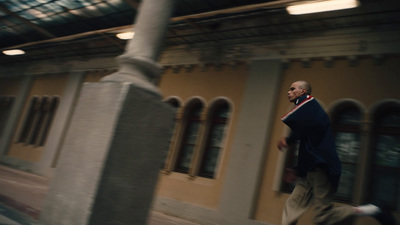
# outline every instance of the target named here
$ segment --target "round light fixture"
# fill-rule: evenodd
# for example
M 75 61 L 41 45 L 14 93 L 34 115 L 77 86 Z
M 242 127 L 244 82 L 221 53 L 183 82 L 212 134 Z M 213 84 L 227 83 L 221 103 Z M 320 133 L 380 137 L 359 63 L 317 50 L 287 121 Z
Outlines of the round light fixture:
M 9 50 L 5 50 L 4 49 L 3 54 L 11 56 L 17 55 L 21 55 L 26 53 L 22 50 L 18 49 L 11 49 Z
M 134 35 L 134 32 L 125 32 L 121 33 L 118 33 L 116 36 L 120 39 L 125 40 L 132 39 Z

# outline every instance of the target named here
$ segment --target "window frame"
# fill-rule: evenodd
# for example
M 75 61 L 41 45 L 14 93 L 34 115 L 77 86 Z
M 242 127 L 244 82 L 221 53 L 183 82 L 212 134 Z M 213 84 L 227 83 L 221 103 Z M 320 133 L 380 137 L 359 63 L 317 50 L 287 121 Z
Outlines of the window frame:
M 25 114 L 21 129 L 17 138 L 17 143 L 21 143 L 25 145 L 32 145 L 36 147 L 44 146 L 46 142 L 50 129 L 58 108 L 60 104 L 60 96 L 35 96 L 37 95 L 31 97 L 29 101 L 29 105 Z
M 218 174 L 220 164 L 222 159 L 223 151 L 226 145 L 225 139 L 228 133 L 233 111 L 233 105 L 229 99 L 225 97 L 219 97 L 212 100 L 210 106 L 206 104 L 201 97 L 190 97 L 186 104 L 182 105 L 177 111 L 175 119 L 175 123 L 174 134 L 171 138 L 170 144 L 165 163 L 162 172 L 165 174 L 169 174 L 175 172 L 179 174 L 186 174 L 190 179 L 201 178 L 207 179 L 209 180 L 216 179 Z M 212 127 L 211 122 L 212 115 L 218 106 L 226 104 L 228 111 L 228 115 L 227 120 L 224 126 L 220 147 L 218 155 L 217 164 L 214 169 L 214 173 L 213 177 L 200 174 L 201 167 L 207 140 Z M 199 124 L 197 135 L 191 158 L 189 169 L 183 170 L 177 168 L 182 152 L 182 146 L 185 139 L 186 131 L 189 125 L 190 115 L 189 116 L 191 109 L 197 104 L 202 104 L 202 109 L 200 115 L 196 119 Z M 166 102 L 172 98 L 178 99 L 176 96 L 167 98 Z
M 196 153 L 196 149 L 199 145 L 200 135 L 202 132 L 202 128 L 204 124 L 203 121 L 203 112 L 205 108 L 205 105 L 200 99 L 196 98 L 190 101 L 184 108 L 184 111 L 182 117 L 182 127 L 179 134 L 179 140 L 176 147 L 177 151 L 175 157 L 173 168 L 174 172 L 189 174 L 193 168 L 193 163 L 195 159 L 194 158 Z M 190 158 L 191 158 L 188 168 L 184 168 L 179 166 L 183 160 L 183 153 L 185 150 L 185 146 L 189 145 L 193 145 L 193 149 L 192 149 Z M 195 132 L 197 134 L 195 139 L 193 143 L 186 143 L 185 139 L 188 139 L 188 129 L 191 127 L 189 126 L 197 124 L 198 126 Z M 192 115 L 192 113 L 197 107 L 199 108 L 198 115 Z
M 206 119 L 207 128 L 204 133 L 204 138 L 202 147 L 200 150 L 198 159 L 199 163 L 198 170 L 196 174 L 198 176 L 206 178 L 215 179 L 217 172 L 218 166 L 224 146 L 224 143 L 227 132 L 227 130 L 231 117 L 232 107 L 227 100 L 223 99 L 219 99 L 213 103 L 209 109 L 207 113 L 207 121 Z M 217 162 L 213 170 L 213 174 L 209 174 L 203 170 L 206 163 L 206 157 L 209 152 L 208 149 L 210 148 L 218 148 L 218 155 L 216 160 Z M 223 131 L 220 138 L 219 142 L 219 146 L 210 146 L 209 144 L 211 140 L 211 136 L 213 132 L 216 128 L 215 129 L 216 124 L 223 124 Z M 226 107 L 226 114 L 227 114 L 226 118 L 219 117 L 217 118 L 217 114 L 222 107 Z
M 370 148 L 370 153 L 371 157 L 369 162 L 370 170 L 368 174 L 368 187 L 366 199 L 369 201 L 376 201 L 374 194 L 374 179 L 375 181 L 374 172 L 376 170 L 392 170 L 397 171 L 397 175 L 400 170 L 400 166 L 396 167 L 385 166 L 381 165 L 377 165 L 374 160 L 377 156 L 378 135 L 384 135 L 395 136 L 400 138 L 400 127 L 388 126 L 380 126 L 379 122 L 383 117 L 391 114 L 395 114 L 400 116 L 400 102 L 389 101 L 381 104 L 377 106 L 372 114 L 371 119 L 372 125 L 371 129 Z M 397 198 L 396 205 L 389 205 L 390 208 L 394 210 L 400 210 L 400 191 L 397 190 Z M 397 183 L 400 183 L 399 177 Z
M 173 132 L 170 139 L 169 143 L 169 147 L 164 163 L 162 171 L 165 173 L 169 173 L 173 171 L 173 166 L 175 162 L 176 158 L 176 157 L 173 156 L 176 155 L 176 151 L 180 130 L 182 126 L 182 102 L 178 97 L 172 96 L 163 101 L 176 109 L 175 118 L 174 116 L 175 122 Z
M 351 101 L 343 101 L 336 105 L 329 113 L 331 119 L 332 129 L 336 145 L 337 147 L 337 135 L 340 131 L 340 133 L 350 133 L 355 134 L 358 138 L 358 150 L 357 155 L 360 155 L 362 150 L 362 138 L 361 138 L 363 134 L 362 130 L 363 112 L 361 108 L 355 102 Z M 339 188 L 342 186 L 341 182 L 343 178 L 343 165 L 349 165 L 353 167 L 354 171 L 353 170 L 354 175 L 352 178 L 353 182 L 351 184 L 351 192 L 350 196 L 339 196 L 337 192 L 334 200 L 341 202 L 350 203 L 354 201 L 354 194 L 356 190 L 357 184 L 356 185 L 357 180 L 355 179 L 359 174 L 358 169 L 360 164 L 360 160 L 356 160 L 355 162 L 346 162 L 341 159 L 342 167 L 342 173 L 341 180 L 339 183 Z M 352 118 L 358 120 L 353 124 L 340 124 L 340 116 L 352 111 L 358 113 L 358 118 Z M 341 157 L 341 153 L 337 150 L 339 157 Z

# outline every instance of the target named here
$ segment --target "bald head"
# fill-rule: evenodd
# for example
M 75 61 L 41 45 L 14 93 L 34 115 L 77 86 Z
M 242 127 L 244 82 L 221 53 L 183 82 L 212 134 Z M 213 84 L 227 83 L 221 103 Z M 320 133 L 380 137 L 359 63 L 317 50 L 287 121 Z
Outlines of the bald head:
M 297 81 L 293 83 L 292 84 L 288 92 L 288 98 L 290 102 L 294 102 L 300 97 L 306 95 L 310 95 L 311 93 L 311 86 L 308 82 L 304 81 Z
M 299 80 L 301 81 L 297 81 L 294 83 L 298 83 L 300 88 L 303 89 L 307 90 L 306 91 L 306 94 L 309 95 L 311 95 L 311 91 L 312 91 L 310 83 L 307 82 L 307 81 Z

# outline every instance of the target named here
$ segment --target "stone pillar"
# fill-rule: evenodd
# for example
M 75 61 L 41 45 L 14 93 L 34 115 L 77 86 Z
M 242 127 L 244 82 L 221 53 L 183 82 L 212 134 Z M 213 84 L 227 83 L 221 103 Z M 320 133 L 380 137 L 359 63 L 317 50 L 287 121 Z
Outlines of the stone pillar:
M 153 85 L 151 82 L 159 76 L 161 67 L 156 62 L 159 56 L 164 37 L 169 21 L 172 7 L 173 9 L 174 0 L 159 1 L 155 0 L 146 0 L 141 4 L 140 13 L 136 21 L 134 28 L 135 33 L 134 38 L 130 40 L 126 47 L 126 50 L 124 54 L 118 57 L 119 68 L 118 72 L 104 78 L 103 81 L 113 81 L 130 82 L 133 84 L 158 94 L 159 92 L 158 88 Z
M 120 67 L 117 73 L 105 77 L 100 83 L 86 83 L 83 87 L 74 112 L 62 147 L 58 165 L 54 174 L 45 202 L 40 220 L 43 225 L 120 225 L 127 224 L 146 225 L 148 212 L 150 208 L 157 179 L 167 151 L 174 121 L 174 109 L 162 101 L 160 92 L 150 81 L 160 75 L 159 68 L 156 61 L 172 9 L 173 0 L 143 0 L 135 26 L 135 36 L 128 44 L 125 53 L 118 58 Z
M 258 190 L 264 168 L 265 154 L 273 122 L 272 120 L 281 79 L 281 64 L 280 60 L 260 60 L 251 62 L 251 68 L 241 109 L 230 157 L 226 176 L 222 192 L 219 211 L 227 216 L 252 219 L 257 201 Z
M 71 114 L 75 105 L 74 105 L 78 96 L 84 76 L 84 72 L 73 72 L 68 75 L 68 81 L 65 89 L 59 106 L 50 130 L 49 135 L 47 139 L 44 152 L 39 163 L 35 164 L 33 170 L 38 173 L 47 177 L 51 177 L 54 167 L 57 163 L 58 155 L 61 143 L 62 143 Z

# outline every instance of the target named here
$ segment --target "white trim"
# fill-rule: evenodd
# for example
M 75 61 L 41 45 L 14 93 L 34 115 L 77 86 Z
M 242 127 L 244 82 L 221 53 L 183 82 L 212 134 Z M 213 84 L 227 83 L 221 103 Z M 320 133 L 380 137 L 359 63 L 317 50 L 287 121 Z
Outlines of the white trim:
M 309 102 L 315 99 L 314 98 L 314 97 L 307 95 L 306 99 L 304 100 L 294 108 L 286 114 L 280 119 L 283 121 L 287 119 L 287 118 L 299 109 L 304 105 Z
M 183 103 L 182 107 L 185 108 L 187 108 L 185 107 L 193 101 L 193 100 L 198 99 L 203 105 L 204 106 L 203 111 L 203 113 L 207 105 L 205 99 L 203 97 L 199 96 L 195 95 L 197 96 L 192 96 L 186 99 Z
M 178 96 L 172 95 L 174 96 L 169 96 L 163 99 L 163 102 L 167 102 L 171 100 L 172 99 L 176 99 L 179 104 L 179 108 L 182 108 L 183 104 L 183 103 L 182 99 Z

